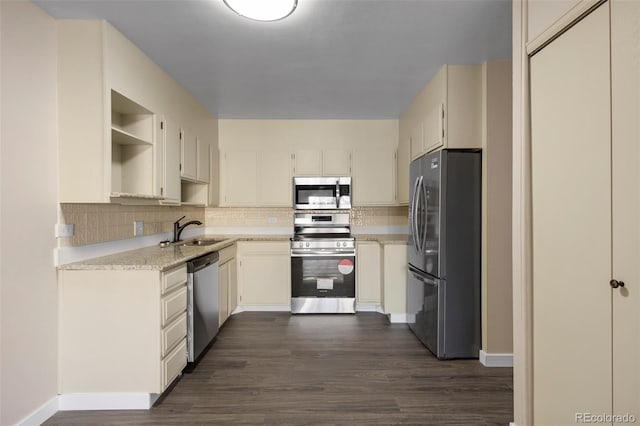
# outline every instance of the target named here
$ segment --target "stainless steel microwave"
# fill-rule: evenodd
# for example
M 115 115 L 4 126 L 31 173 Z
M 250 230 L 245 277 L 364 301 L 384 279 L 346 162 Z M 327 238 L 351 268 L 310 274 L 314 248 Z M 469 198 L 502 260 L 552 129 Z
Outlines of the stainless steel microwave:
M 315 210 L 328 209 L 351 209 L 351 177 L 293 177 L 293 205 L 294 209 L 311 209 Z

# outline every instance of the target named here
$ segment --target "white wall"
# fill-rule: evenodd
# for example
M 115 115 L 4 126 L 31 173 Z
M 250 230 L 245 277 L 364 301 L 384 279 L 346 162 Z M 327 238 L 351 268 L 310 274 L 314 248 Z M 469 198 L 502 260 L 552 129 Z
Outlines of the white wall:
M 56 54 L 55 20 L 28 1 L 1 1 L 1 73 L 0 214 L 0 251 L 1 255 L 0 284 L 1 315 L 0 380 L 0 425 L 11 425 L 25 419 L 56 396 L 57 372 L 57 301 L 56 276 L 52 258 L 55 245 L 53 232 L 57 217 Z

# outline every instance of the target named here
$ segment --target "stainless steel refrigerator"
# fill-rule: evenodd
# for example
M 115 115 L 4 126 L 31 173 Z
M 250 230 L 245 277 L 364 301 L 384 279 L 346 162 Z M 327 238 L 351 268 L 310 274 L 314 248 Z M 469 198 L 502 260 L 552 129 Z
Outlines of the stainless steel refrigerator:
M 410 164 L 410 190 L 409 219 L 410 237 L 408 253 L 408 280 L 407 297 L 408 325 L 420 341 L 439 359 L 464 358 L 478 358 L 481 341 L 481 179 L 481 152 L 477 150 L 442 150 L 420 157 Z

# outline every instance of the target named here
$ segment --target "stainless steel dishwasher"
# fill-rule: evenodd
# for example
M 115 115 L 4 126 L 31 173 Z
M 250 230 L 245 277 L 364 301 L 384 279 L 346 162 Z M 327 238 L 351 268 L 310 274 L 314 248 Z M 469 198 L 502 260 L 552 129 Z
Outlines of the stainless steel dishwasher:
M 187 262 L 188 281 L 187 332 L 188 362 L 193 364 L 217 335 L 219 328 L 218 268 L 218 262 L 219 256 L 217 252 L 213 252 Z

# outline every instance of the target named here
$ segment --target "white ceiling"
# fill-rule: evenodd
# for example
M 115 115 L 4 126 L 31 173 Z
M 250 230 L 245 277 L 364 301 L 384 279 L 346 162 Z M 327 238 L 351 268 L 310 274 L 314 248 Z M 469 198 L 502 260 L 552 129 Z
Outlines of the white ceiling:
M 296 11 L 285 20 L 267 23 L 248 20 L 227 9 L 222 0 L 34 0 L 41 7 L 55 18 L 106 19 L 193 94 L 218 118 L 242 118 L 373 119 L 398 118 L 442 64 L 471 64 L 490 60 L 511 59 L 511 0 L 300 0 Z

